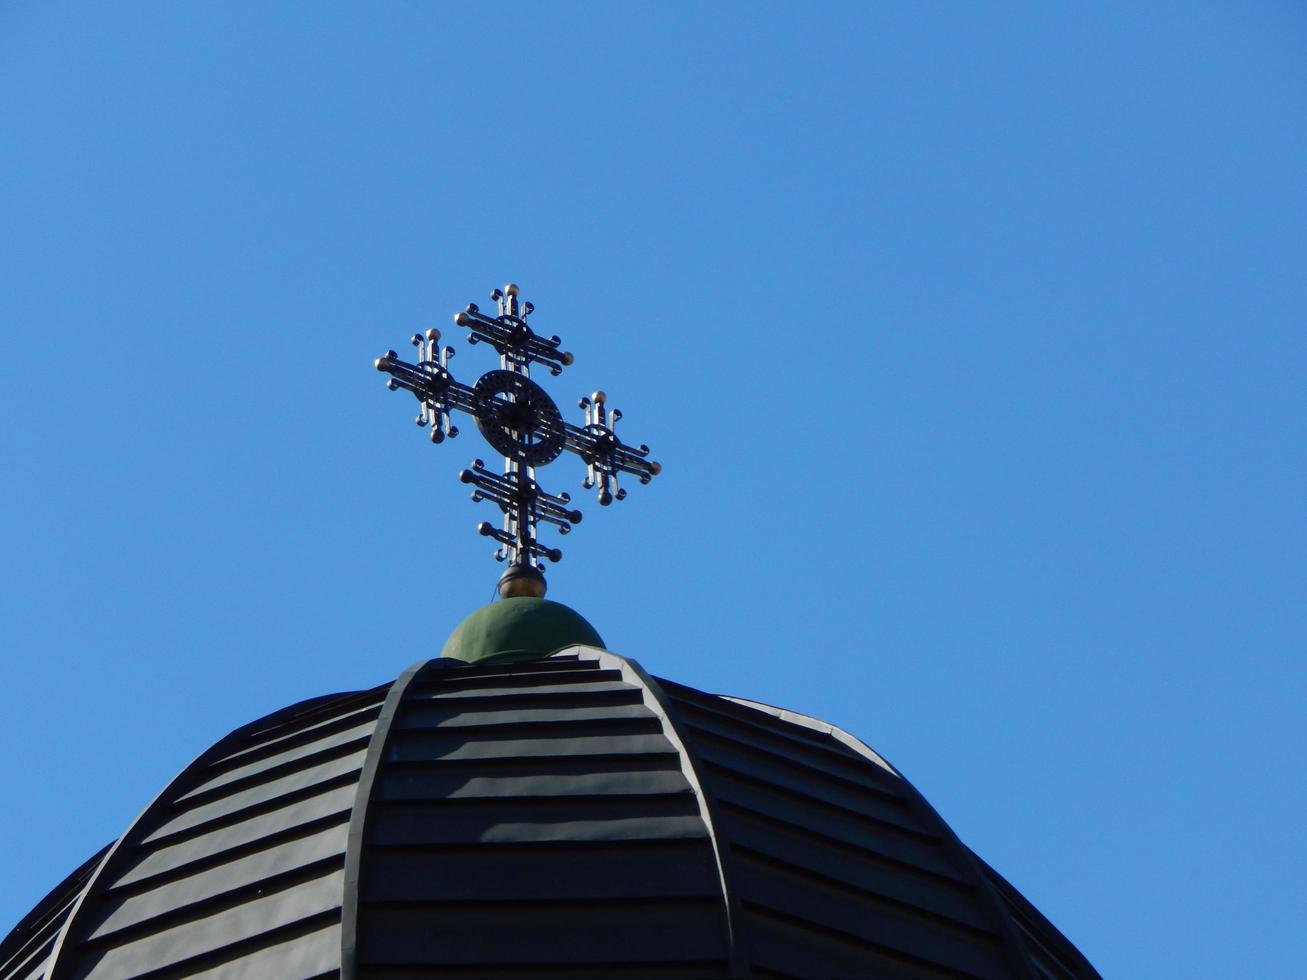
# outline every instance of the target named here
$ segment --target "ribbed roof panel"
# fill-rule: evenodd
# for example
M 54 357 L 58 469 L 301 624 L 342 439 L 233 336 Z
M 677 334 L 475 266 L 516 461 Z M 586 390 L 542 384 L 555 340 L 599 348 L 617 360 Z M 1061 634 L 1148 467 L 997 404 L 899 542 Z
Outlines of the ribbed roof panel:
M 968 851 L 911 785 L 865 745 L 829 725 L 798 714 L 650 678 L 631 660 L 582 646 L 539 661 L 469 665 L 443 659 L 418 663 L 391 686 L 305 702 L 231 733 L 184 770 L 117 841 L 55 889 L 0 945 L 0 980 L 174 976 L 310 978 L 820 976 L 1094 978 L 1093 968 L 1015 889 Z
M 737 703 L 664 682 L 690 748 L 699 758 L 704 786 L 717 802 L 720 837 L 728 843 L 728 874 L 744 912 L 741 924 L 752 967 L 759 972 L 792 973 L 799 962 L 809 976 L 1024 976 L 1008 950 L 997 911 L 972 884 L 974 872 L 932 812 L 918 807 L 916 794 L 903 779 L 828 732 L 797 724 L 782 713 Z
M 312 701 L 237 730 L 195 761 L 141 815 L 103 860 L 61 935 L 51 978 L 119 978 L 152 975 L 311 976 L 335 969 L 339 963 L 339 927 L 347 824 L 355 801 L 355 787 L 385 689 Z
M 450 668 L 438 661 L 414 676 L 395 712 L 371 790 L 360 871 L 356 961 L 346 966 L 346 976 L 540 975 L 541 970 L 572 976 L 579 967 L 606 976 L 725 975 L 729 951 L 721 885 L 700 803 L 682 770 L 682 758 L 649 694 L 610 657 L 593 655 L 498 667 Z

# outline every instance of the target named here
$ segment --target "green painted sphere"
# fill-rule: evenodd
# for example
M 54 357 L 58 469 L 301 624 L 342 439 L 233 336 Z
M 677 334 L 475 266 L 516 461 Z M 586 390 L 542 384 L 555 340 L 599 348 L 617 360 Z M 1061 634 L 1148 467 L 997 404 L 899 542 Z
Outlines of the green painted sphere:
M 442 649 L 441 656 L 468 662 L 540 659 L 564 647 L 580 644 L 603 648 L 604 644 L 596 630 L 579 614 L 565 605 L 541 598 L 513 597 L 492 603 L 472 613 L 453 631 Z

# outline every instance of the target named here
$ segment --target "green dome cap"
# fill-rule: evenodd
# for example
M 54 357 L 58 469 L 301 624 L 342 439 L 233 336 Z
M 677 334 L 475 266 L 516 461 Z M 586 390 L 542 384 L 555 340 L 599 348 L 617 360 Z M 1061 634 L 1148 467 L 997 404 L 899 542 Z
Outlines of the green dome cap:
M 470 663 L 492 660 L 522 660 L 542 658 L 564 647 L 580 644 L 603 648 L 604 644 L 596 630 L 579 614 L 565 605 L 541 598 L 513 597 L 494 602 L 472 613 L 453 632 L 444 645 L 440 656 Z

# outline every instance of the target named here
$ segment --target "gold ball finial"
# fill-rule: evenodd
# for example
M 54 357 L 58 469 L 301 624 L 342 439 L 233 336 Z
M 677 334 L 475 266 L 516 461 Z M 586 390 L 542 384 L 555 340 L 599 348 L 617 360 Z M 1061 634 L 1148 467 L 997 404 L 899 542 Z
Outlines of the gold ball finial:
M 505 599 L 518 597 L 541 598 L 545 596 L 547 586 L 544 576 L 538 570 L 526 565 L 515 564 L 509 567 L 500 578 L 497 586 L 500 596 Z

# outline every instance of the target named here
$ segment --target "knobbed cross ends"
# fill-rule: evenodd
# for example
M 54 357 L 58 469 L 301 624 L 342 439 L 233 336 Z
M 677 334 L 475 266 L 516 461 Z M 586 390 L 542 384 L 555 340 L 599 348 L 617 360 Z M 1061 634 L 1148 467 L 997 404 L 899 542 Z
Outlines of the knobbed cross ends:
M 619 474 L 630 474 L 645 485 L 662 470 L 646 446 L 624 444 L 614 431 L 622 412 L 607 408 L 607 398 L 601 390 L 579 400 L 585 421 L 579 426 L 565 421 L 551 397 L 529 376 L 532 364 L 541 364 L 555 377 L 573 363 L 573 354 L 560 350 L 561 338 L 538 336 L 527 323 L 534 304 L 520 300 L 520 289 L 512 283 L 489 294 L 498 307 L 493 318 L 471 303 L 453 317 L 456 325 L 468 329 L 468 344 L 488 344 L 499 354 L 500 366 L 483 374 L 472 387 L 455 380 L 448 367 L 456 349 L 441 345 L 441 332 L 433 328 L 411 338 L 418 355 L 412 363 L 403 360 L 392 349 L 375 361 L 376 369 L 389 375 L 388 389 L 410 391 L 420 404 L 415 423 L 430 430 L 431 441 L 437 444 L 460 434 L 452 415 L 459 412 L 472 416 L 485 441 L 504 458 L 502 472 L 490 468 L 479 458 L 458 475 L 461 481 L 472 486 L 472 501 L 491 501 L 502 511 L 502 524 L 480 523 L 478 533 L 497 542 L 496 559 L 509 565 L 498 582 L 501 596 L 543 596 L 546 588 L 543 561 L 561 562 L 562 551 L 541 543 L 536 536 L 542 524 L 554 526 L 564 536 L 583 518 L 568 493 L 550 494 L 540 487 L 534 471 L 570 451 L 587 465 L 582 487 L 596 490 L 601 506 L 626 497 L 626 490 L 618 485 Z

